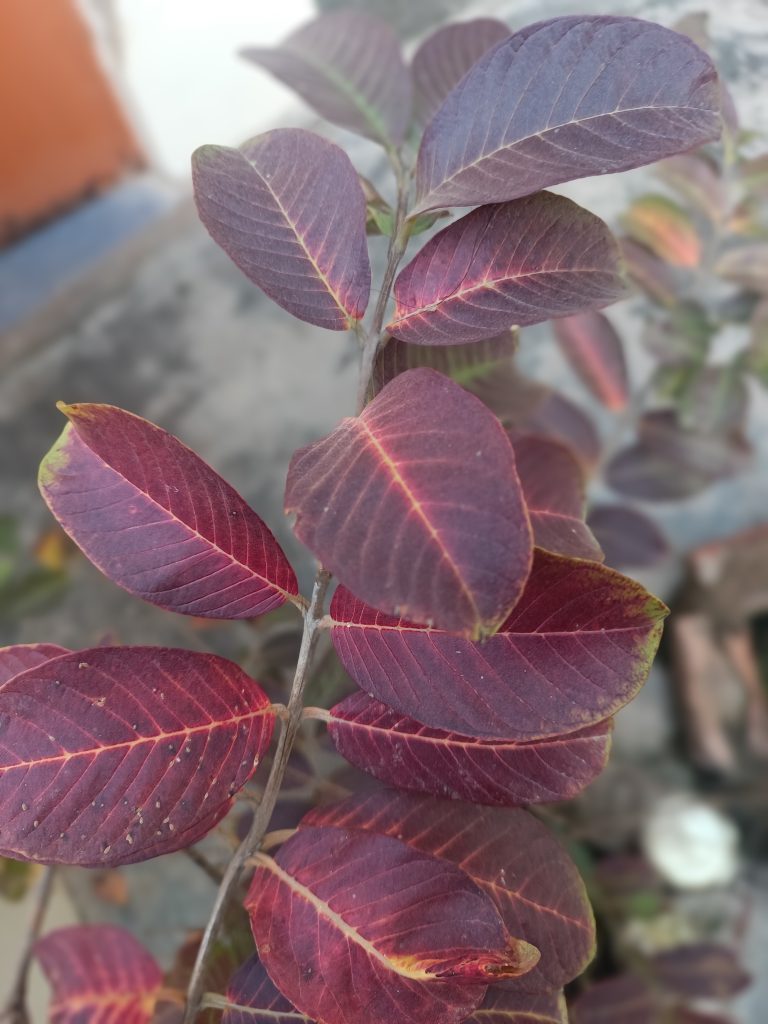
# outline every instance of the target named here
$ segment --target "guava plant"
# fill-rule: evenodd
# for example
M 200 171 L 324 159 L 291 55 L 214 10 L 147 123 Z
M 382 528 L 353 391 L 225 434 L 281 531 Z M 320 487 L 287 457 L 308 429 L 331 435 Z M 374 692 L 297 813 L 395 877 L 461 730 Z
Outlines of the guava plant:
M 448 27 L 424 42 L 408 68 L 389 29 L 361 13 L 323 15 L 275 48 L 244 54 L 294 88 L 326 119 L 380 143 L 394 168 L 398 196 L 391 206 L 360 179 L 340 147 L 307 129 L 277 128 L 236 149 L 207 145 L 193 155 L 193 178 L 200 217 L 212 236 L 253 282 L 296 318 L 329 330 L 355 332 L 361 351 L 357 414 L 292 456 L 284 508 L 320 565 L 308 597 L 268 526 L 218 474 L 174 436 L 129 412 L 99 404 L 61 405 L 69 422 L 40 467 L 40 489 L 54 516 L 96 566 L 118 586 L 169 611 L 212 619 L 252 619 L 288 603 L 302 617 L 303 634 L 287 706 L 273 703 L 240 666 L 212 654 L 158 647 L 105 647 L 72 652 L 44 644 L 5 649 L 0 694 L 0 853 L 21 860 L 100 867 L 128 864 L 191 847 L 222 822 L 263 757 L 271 762 L 260 803 L 223 876 L 216 906 L 200 943 L 185 996 L 165 983 L 156 962 L 131 936 L 96 925 L 47 935 L 36 948 L 53 986 L 56 1021 L 148 1021 L 163 1000 L 183 1002 L 187 1022 L 204 1007 L 224 1007 L 228 1021 L 317 1021 L 330 1024 L 564 1021 L 563 986 L 586 966 L 595 946 L 591 912 L 575 867 L 527 805 L 574 796 L 607 761 L 612 716 L 643 685 L 667 609 L 635 582 L 600 564 L 601 552 L 583 521 L 578 486 L 541 439 L 509 434 L 487 405 L 451 377 L 514 348 L 513 328 L 608 305 L 625 294 L 619 246 L 599 218 L 546 188 L 571 179 L 636 167 L 702 144 L 720 132 L 718 81 L 711 60 L 686 37 L 645 21 L 615 17 L 559 17 L 510 34 L 502 23 L 483 21 Z M 385 785 L 312 807 L 295 829 L 268 832 L 298 732 L 321 719 L 340 754 Z M 223 991 L 206 991 L 222 925 L 237 906 L 247 910 L 257 951 Z M 358 689 L 330 709 L 304 708 L 305 687 L 324 631 Z M 366 223 L 389 235 L 387 260 L 372 313 Z M 448 209 L 473 207 L 436 233 L 399 269 L 410 240 Z

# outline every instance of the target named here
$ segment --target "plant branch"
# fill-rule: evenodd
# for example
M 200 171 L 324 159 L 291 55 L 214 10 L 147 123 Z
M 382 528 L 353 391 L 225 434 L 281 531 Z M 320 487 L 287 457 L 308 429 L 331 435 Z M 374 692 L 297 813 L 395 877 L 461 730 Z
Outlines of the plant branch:
M 387 263 L 369 331 L 363 345 L 357 400 L 358 413 L 364 408 L 366 396 L 376 357 L 383 338 L 383 326 L 387 307 L 397 271 L 408 244 L 409 228 L 407 221 L 409 194 L 409 174 L 398 153 L 393 152 L 391 156 L 397 182 L 397 199 L 393 229 L 390 237 L 387 258 Z
M 318 635 L 318 624 L 324 613 L 324 600 L 330 576 L 325 570 L 319 569 L 315 579 L 311 600 L 304 616 L 304 628 L 287 710 L 287 717 L 282 728 L 262 800 L 257 809 L 249 831 L 227 867 L 221 882 L 214 906 L 202 939 L 188 988 L 184 1024 L 192 1024 L 199 1010 L 204 992 L 205 973 L 214 942 L 246 862 L 255 855 L 267 831 L 281 788 L 296 735 L 302 719 L 303 699 L 313 652 Z
M 26 1003 L 27 999 L 28 979 L 34 952 L 34 947 L 40 935 L 52 893 L 55 871 L 54 867 L 47 867 L 39 889 L 37 899 L 15 980 L 5 1007 L 0 1013 L 0 1021 L 10 1024 L 29 1024 L 30 1019 Z

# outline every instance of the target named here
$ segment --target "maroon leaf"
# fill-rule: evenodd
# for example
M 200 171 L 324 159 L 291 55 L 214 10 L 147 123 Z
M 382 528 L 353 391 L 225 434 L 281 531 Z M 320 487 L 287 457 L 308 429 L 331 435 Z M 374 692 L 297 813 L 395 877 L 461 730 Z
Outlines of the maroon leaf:
M 36 942 L 34 952 L 52 989 L 52 1000 L 49 1010 L 49 1021 L 53 1024 L 145 1024 L 152 1018 L 163 981 L 163 973 L 151 954 L 125 929 L 110 925 L 79 925 L 55 930 Z
M 417 851 L 395 838 L 330 827 L 303 827 L 280 848 L 275 860 L 260 854 L 246 904 L 262 960 L 273 982 L 300 1011 L 329 1024 L 366 1024 L 373 1020 L 396 1020 L 405 1024 L 457 1024 L 481 1003 L 488 982 L 522 974 L 536 963 L 539 953 L 526 943 L 510 938 L 492 901 L 456 866 Z
M 751 980 L 746 971 L 742 968 L 734 951 L 725 947 L 709 943 L 689 945 L 663 952 L 654 958 L 652 968 L 655 979 L 668 991 L 686 999 L 709 999 L 724 1000 L 732 997 L 748 986 Z
M 477 342 L 446 346 L 426 346 L 410 344 L 390 337 L 379 351 L 372 374 L 369 400 L 374 397 L 387 383 L 408 370 L 423 367 L 429 367 L 448 376 L 469 390 L 507 365 L 519 346 L 518 331 L 508 330 L 500 334 Z
M 510 35 L 510 29 L 502 22 L 493 18 L 478 18 L 470 21 L 447 25 L 437 30 L 422 43 L 413 57 L 412 70 L 414 89 L 414 105 L 417 118 L 423 126 L 427 123 L 452 90 L 479 59 L 494 45 Z
M 51 659 L 71 652 L 67 649 L 53 644 L 39 643 L 41 644 L 19 644 L 0 648 L 0 688 L 15 676 L 28 669 L 38 666 Z
M 362 693 L 355 693 L 330 711 L 329 732 L 338 751 L 350 762 L 383 782 L 407 791 L 426 793 L 445 798 L 499 806 L 514 806 L 555 801 L 575 796 L 604 769 L 610 749 L 612 722 L 608 720 L 574 733 L 528 743 L 509 741 L 485 741 L 426 727 Z
M 478 208 L 434 235 L 399 275 L 393 288 L 397 304 L 394 317 L 387 329 L 395 336 L 412 344 L 441 345 L 481 340 L 514 325 L 523 326 L 574 313 L 585 308 L 606 306 L 626 294 L 620 270 L 618 245 L 603 221 L 561 195 L 542 193 L 512 202 Z
M 637 499 L 659 501 L 684 499 L 699 493 L 715 482 L 734 475 L 743 469 L 749 457 L 751 449 L 741 433 L 710 434 L 682 429 L 673 411 L 660 411 L 646 414 L 639 423 L 637 442 L 616 454 L 606 468 L 606 480 L 617 492 Z
M 252 956 L 234 975 L 227 988 L 226 997 L 229 1004 L 221 1019 L 223 1024 L 302 1024 L 313 1024 L 310 1018 L 298 1012 L 293 1006 L 274 986 L 257 956 Z
M 344 584 L 374 607 L 474 637 L 493 632 L 516 603 L 530 569 L 531 535 L 510 443 L 497 419 L 475 398 L 452 381 L 426 368 L 398 375 L 357 418 L 344 420 L 329 436 L 296 452 L 289 468 L 285 502 L 286 512 L 296 514 L 295 533 Z
M 541 822 L 523 809 L 504 810 L 381 790 L 314 809 L 300 826 L 332 826 L 393 836 L 419 851 L 440 858 L 460 867 L 495 901 L 509 934 L 522 936 L 541 951 L 541 960 L 533 970 L 512 984 L 510 990 L 536 992 L 558 988 L 583 971 L 594 952 L 594 920 L 584 886 L 577 869 L 558 842 Z
M 629 388 L 626 363 L 621 340 L 611 322 L 602 314 L 592 310 L 554 322 L 554 330 L 561 349 L 573 368 L 592 395 L 613 411 L 619 411 L 625 408 L 628 400 Z
M 39 481 L 42 494 L 55 517 L 96 566 L 111 580 L 137 596 L 174 612 L 221 619 L 254 617 L 280 605 L 299 591 L 295 575 L 273 535 L 237 492 L 186 446 L 162 429 L 126 411 L 105 405 L 80 404 L 60 407 L 71 420 L 41 464 Z
M 626 974 L 598 982 L 587 989 L 578 996 L 570 1007 L 570 1024 L 654 1024 L 658 1024 L 659 999 L 645 981 L 630 974 Z
M 682 152 L 720 136 L 718 79 L 711 60 L 688 39 L 655 24 L 631 18 L 576 16 L 551 19 L 522 29 L 484 55 L 448 97 L 426 129 L 419 153 L 417 168 L 417 212 L 441 206 L 483 204 L 507 201 L 574 178 L 625 170 Z
M 643 568 L 655 565 L 666 557 L 670 550 L 668 542 L 656 523 L 646 515 L 628 506 L 597 505 L 590 511 L 587 522 L 605 554 L 605 563 L 615 568 Z
M 232 795 L 245 784 L 271 740 L 275 716 L 262 689 L 234 663 L 212 655 L 174 649 L 105 647 L 57 657 L 12 678 L 0 692 L 0 853 L 17 859 L 104 867 L 141 860 L 185 847 L 209 831 L 228 810 Z
M 491 987 L 481 1007 L 467 1019 L 466 1024 L 568 1024 L 567 1009 L 562 992 L 528 993 L 519 991 L 515 988 Z
M 240 149 L 218 146 L 203 146 L 193 154 L 193 181 L 199 216 L 209 233 L 239 268 L 275 302 L 301 320 L 332 330 L 347 330 L 364 315 L 370 291 L 371 274 L 367 250 L 365 198 L 355 170 L 343 150 L 314 133 L 301 129 L 278 129 L 253 138 Z
M 387 24 L 379 19 L 359 11 L 346 10 L 323 15 L 292 33 L 279 47 L 271 49 L 250 47 L 242 50 L 242 56 L 266 69 L 301 96 L 316 112 L 329 121 L 388 146 L 398 145 L 403 139 L 409 123 L 411 110 L 411 82 L 409 72 L 403 61 L 397 38 Z
M 585 507 L 585 483 L 582 469 L 574 455 L 559 442 L 540 437 L 522 436 L 513 444 L 518 472 L 530 518 L 536 547 L 559 554 L 599 561 L 603 561 L 603 554 L 589 527 L 584 523 Z
M 660 638 L 665 606 L 633 581 L 599 564 L 565 558 L 536 550 L 531 575 L 519 602 L 498 633 L 480 644 L 376 612 L 340 586 L 331 603 L 333 644 L 345 668 L 366 693 L 429 727 L 487 739 L 528 740 L 575 731 L 610 716 L 635 696 L 646 677 Z

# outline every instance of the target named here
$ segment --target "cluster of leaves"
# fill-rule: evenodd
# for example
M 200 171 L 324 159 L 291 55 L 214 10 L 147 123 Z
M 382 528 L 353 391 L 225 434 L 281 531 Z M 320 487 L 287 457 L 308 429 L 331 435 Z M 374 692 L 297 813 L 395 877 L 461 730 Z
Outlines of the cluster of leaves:
M 634 852 L 611 853 L 591 865 L 588 859 L 583 871 L 602 932 L 600 962 L 612 968 L 611 976 L 597 980 L 588 976 L 579 982 L 580 992 L 569 1000 L 570 1024 L 608 1024 L 617 1020 L 634 1024 L 733 1024 L 725 1005 L 748 985 L 751 979 L 740 964 L 735 942 L 728 945 L 696 934 L 662 878 L 643 857 Z M 708 932 L 716 923 L 708 920 Z M 722 934 L 727 930 L 721 926 L 716 929 Z
M 621 219 L 624 235 L 620 241 L 631 278 L 645 296 L 643 344 L 653 362 L 651 377 L 640 393 L 632 394 L 623 342 L 608 317 L 594 310 L 558 321 L 554 329 L 558 344 L 592 397 L 614 412 L 629 413 L 635 437 L 632 443 L 603 455 L 605 482 L 622 497 L 646 501 L 683 500 L 744 469 L 751 452 L 745 433 L 749 377 L 768 385 L 768 157 L 750 154 L 755 144 L 750 134 L 740 130 L 733 103 L 722 86 L 725 138 L 721 145 L 710 144 L 660 162 L 656 171 L 661 188 L 635 198 Z M 612 565 L 648 565 L 663 552 L 663 540 L 653 522 L 630 507 L 606 506 L 596 509 L 590 521 Z M 679 25 L 706 46 L 705 24 L 698 16 Z M 735 334 L 741 337 L 739 351 L 731 356 Z
M 40 467 L 40 490 L 57 520 L 98 568 L 124 589 L 169 611 L 217 619 L 249 619 L 291 602 L 303 616 L 302 645 L 288 707 L 275 706 L 238 665 L 210 654 L 160 648 L 105 647 L 71 652 L 41 644 L 7 648 L 0 656 L 0 852 L 16 859 L 103 867 L 131 863 L 191 846 L 221 821 L 269 748 L 278 720 L 283 722 L 264 798 L 242 847 L 256 868 L 245 903 L 260 958 L 237 973 L 224 1000 L 229 1020 L 287 1019 L 353 1024 L 377 1020 L 432 1024 L 479 1020 L 563 1022 L 562 987 L 585 967 L 593 951 L 594 925 L 579 874 L 552 836 L 523 805 L 572 796 L 597 775 L 607 759 L 612 716 L 643 685 L 667 610 L 638 584 L 601 564 L 602 552 L 584 521 L 580 464 L 554 437 L 579 442 L 578 418 L 549 394 L 526 400 L 508 424 L 494 414 L 494 387 L 514 394 L 510 328 L 605 306 L 625 293 L 618 245 L 599 218 L 544 188 L 573 178 L 635 167 L 711 141 L 720 131 L 718 79 L 709 58 L 684 36 L 634 18 L 562 17 L 517 31 L 487 20 L 447 28 L 424 42 L 408 68 L 389 29 L 362 14 L 338 13 L 315 20 L 275 50 L 245 52 L 303 95 L 325 118 L 383 144 L 398 175 L 398 203 L 373 219 L 390 237 L 387 269 L 369 328 L 362 324 L 371 289 L 366 192 L 341 148 L 303 128 L 273 130 L 238 149 L 204 146 L 193 158 L 195 193 L 203 223 L 236 264 L 283 308 L 310 324 L 357 333 L 363 348 L 359 414 L 293 455 L 284 500 L 296 533 L 321 563 L 310 601 L 300 596 L 296 575 L 267 525 L 204 461 L 165 431 L 119 408 L 90 404 L 61 406 L 69 422 Z M 391 787 L 311 809 L 291 835 L 261 851 L 261 818 L 271 810 L 302 715 L 307 668 L 322 628 L 359 690 L 320 715 L 336 748 L 352 763 Z M 56 1020 L 146 1022 L 162 993 L 158 965 L 123 933 L 91 928 L 45 937 L 37 950 L 53 982 Z M 475 207 L 431 237 L 398 274 L 408 240 L 446 207 Z M 412 205 L 405 136 L 421 129 Z M 339 581 L 327 615 L 323 602 L 331 574 Z M 394 284 L 395 310 L 385 328 L 386 303 Z M 187 1017 L 200 1008 L 192 980 Z

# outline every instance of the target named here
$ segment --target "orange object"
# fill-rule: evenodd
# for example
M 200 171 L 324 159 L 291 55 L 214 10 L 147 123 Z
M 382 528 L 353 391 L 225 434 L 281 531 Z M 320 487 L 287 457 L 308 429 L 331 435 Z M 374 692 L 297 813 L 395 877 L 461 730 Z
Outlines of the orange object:
M 0 123 L 3 129 L 0 144 L 0 245 L 7 242 L 47 218 L 97 192 L 121 176 L 126 169 L 143 164 L 141 149 L 121 110 L 94 49 L 88 29 L 72 0 L 45 0 L 44 4 L 21 0 L 1 0 L 0 5 Z

